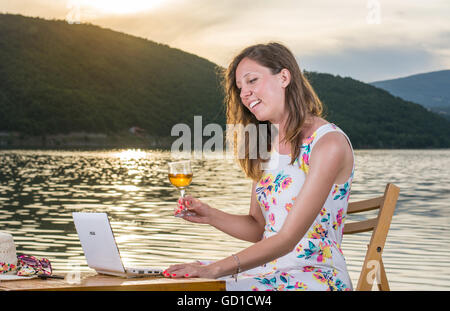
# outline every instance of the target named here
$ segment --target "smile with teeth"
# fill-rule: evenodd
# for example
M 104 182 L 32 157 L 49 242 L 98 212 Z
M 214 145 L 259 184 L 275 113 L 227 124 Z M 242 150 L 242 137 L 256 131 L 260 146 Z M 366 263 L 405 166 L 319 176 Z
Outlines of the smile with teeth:
M 261 102 L 261 100 L 256 100 L 252 102 L 251 102 L 249 106 L 251 109 Z

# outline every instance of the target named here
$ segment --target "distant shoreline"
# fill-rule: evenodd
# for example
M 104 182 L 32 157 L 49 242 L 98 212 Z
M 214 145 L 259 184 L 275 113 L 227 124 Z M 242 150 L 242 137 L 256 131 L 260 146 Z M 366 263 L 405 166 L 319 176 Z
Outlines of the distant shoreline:
M 0 133 L 0 150 L 23 149 L 46 149 L 50 150 L 61 149 L 66 149 L 70 150 L 77 149 L 87 150 L 96 149 L 113 149 L 134 148 L 157 149 L 170 149 L 173 141 L 177 137 L 162 137 L 146 135 L 139 136 L 126 133 L 112 134 L 110 135 L 98 133 L 78 133 L 62 134 L 34 136 L 24 135 L 16 132 L 12 133 L 3 133 Z
M 173 141 L 178 137 L 159 137 L 145 136 L 141 137 L 123 134 L 112 135 L 100 134 L 72 134 L 66 135 L 60 134 L 58 135 L 34 136 L 12 137 L 0 135 L 0 151 L 15 150 L 44 150 L 53 151 L 57 150 L 64 151 L 92 151 L 103 150 L 126 149 L 161 150 L 165 150 L 170 151 L 172 146 Z M 354 150 L 441 150 L 450 149 L 447 147 L 438 148 L 424 147 L 402 147 L 394 146 L 390 147 L 386 146 L 381 147 L 377 146 L 353 146 Z
M 14 149 L 23 150 L 79 150 L 83 151 L 98 150 L 125 149 L 171 150 L 172 144 L 179 136 L 153 136 L 145 133 L 141 135 L 132 134 L 128 131 L 121 132 L 112 134 L 76 132 L 65 134 L 41 135 L 32 136 L 17 132 L 0 132 L 0 150 L 10 150 Z M 375 146 L 367 145 L 363 146 L 353 145 L 354 150 L 391 150 L 395 149 L 404 150 L 409 150 L 413 149 L 422 150 L 442 150 L 449 149 L 449 147 L 435 148 L 429 147 L 405 146 Z M 204 143 L 207 138 L 202 138 Z

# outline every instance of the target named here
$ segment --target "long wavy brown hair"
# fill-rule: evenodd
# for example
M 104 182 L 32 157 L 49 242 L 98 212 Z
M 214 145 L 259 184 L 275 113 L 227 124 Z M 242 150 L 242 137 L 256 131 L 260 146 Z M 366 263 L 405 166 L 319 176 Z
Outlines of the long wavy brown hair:
M 248 58 L 271 70 L 271 74 L 277 74 L 283 69 L 287 69 L 291 75 L 291 81 L 285 89 L 286 108 L 288 113 L 287 121 L 285 125 L 285 142 L 290 144 L 292 152 L 291 165 L 299 155 L 302 142 L 301 136 L 304 123 L 308 114 L 320 117 L 323 112 L 323 105 L 310 84 L 302 72 L 292 52 L 282 44 L 275 42 L 265 44 L 258 44 L 247 47 L 234 57 L 224 74 L 223 81 L 227 121 L 227 125 L 241 125 L 246 126 L 250 124 L 256 125 L 258 141 L 256 145 L 249 144 L 248 133 L 236 131 L 232 133 L 227 132 L 227 138 L 234 148 L 235 154 L 237 150 L 245 150 L 245 157 L 237 159 L 246 176 L 256 181 L 260 179 L 262 175 L 261 163 L 266 160 L 259 156 L 253 158 L 248 155 L 252 152 L 251 148 L 257 148 L 266 139 L 267 151 L 271 149 L 271 138 L 270 123 L 266 121 L 260 122 L 243 104 L 240 97 L 240 91 L 236 85 L 236 68 L 244 58 Z M 269 130 L 266 136 L 260 135 L 259 131 L 261 123 L 268 124 Z

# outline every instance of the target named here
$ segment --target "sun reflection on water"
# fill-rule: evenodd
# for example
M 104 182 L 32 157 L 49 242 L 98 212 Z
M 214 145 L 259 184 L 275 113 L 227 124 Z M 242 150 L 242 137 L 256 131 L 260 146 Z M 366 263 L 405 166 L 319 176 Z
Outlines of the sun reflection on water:
M 113 154 L 114 157 L 117 157 L 125 161 L 133 160 L 137 160 L 145 158 L 147 156 L 147 152 L 143 151 L 140 149 L 126 149 L 128 150 L 123 150 Z

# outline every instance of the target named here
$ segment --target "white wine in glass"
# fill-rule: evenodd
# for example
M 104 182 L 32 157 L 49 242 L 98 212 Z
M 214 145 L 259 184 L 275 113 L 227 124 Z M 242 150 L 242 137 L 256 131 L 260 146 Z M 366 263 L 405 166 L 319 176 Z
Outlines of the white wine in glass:
M 172 185 L 180 189 L 181 197 L 185 197 L 185 188 L 192 182 L 193 174 L 189 159 L 184 161 L 170 162 L 168 163 L 169 167 L 169 179 Z M 185 208 L 180 208 L 175 211 L 175 217 L 182 217 L 186 215 L 191 215 L 193 214 L 186 211 L 188 210 L 184 207 Z

